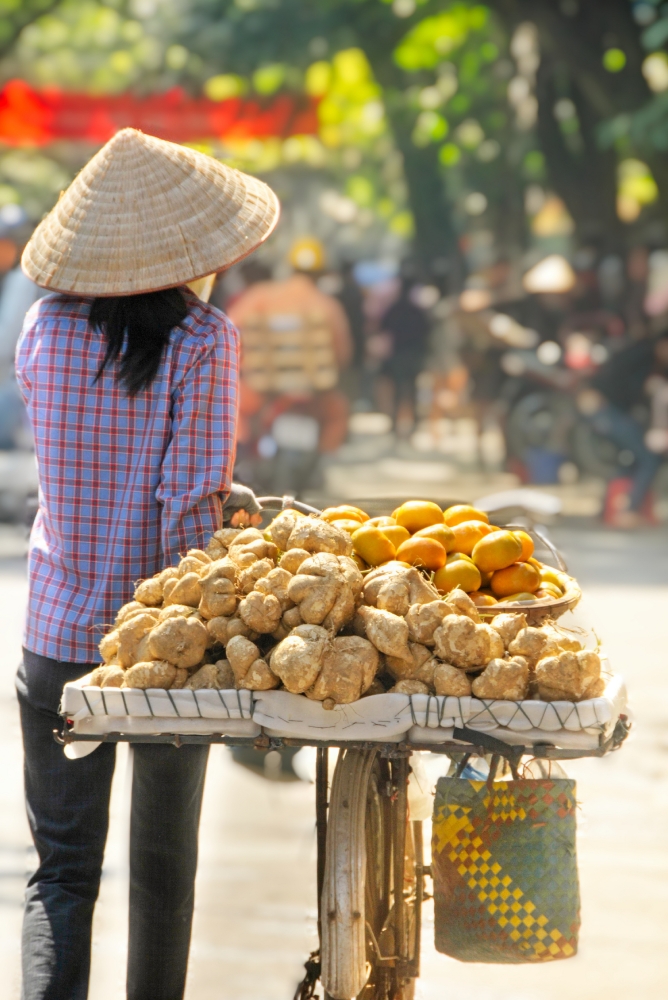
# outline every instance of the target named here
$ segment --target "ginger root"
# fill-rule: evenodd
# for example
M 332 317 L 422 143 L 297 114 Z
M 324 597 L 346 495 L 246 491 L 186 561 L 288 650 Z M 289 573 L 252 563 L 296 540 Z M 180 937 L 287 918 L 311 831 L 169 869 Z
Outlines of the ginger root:
M 298 546 L 292 545 L 288 546 L 288 540 L 298 521 L 304 518 L 304 515 L 297 511 L 292 509 L 286 509 L 279 514 L 269 525 L 267 529 L 267 533 L 279 550 L 285 551 L 289 548 L 295 548 Z
M 176 667 L 189 668 L 199 664 L 207 648 L 208 632 L 204 624 L 193 616 L 186 618 L 179 617 L 165 620 L 154 627 L 149 636 L 149 649 L 154 660 L 167 661 Z
M 118 629 L 114 629 L 102 638 L 99 643 L 98 648 L 104 664 L 107 664 L 116 657 L 118 651 L 120 639 Z
M 481 620 L 478 612 L 478 608 L 468 594 L 459 588 L 456 588 L 447 594 L 447 603 L 453 608 L 456 613 L 468 616 L 474 623 L 479 624 Z
M 233 563 L 223 559 L 210 565 L 200 581 L 201 591 L 201 598 L 198 609 L 204 619 L 212 619 L 216 617 L 233 615 L 236 609 L 237 601 L 235 586 L 236 568 Z
M 511 659 L 494 658 L 490 661 L 481 675 L 474 679 L 472 683 L 472 693 L 479 698 L 517 701 L 525 699 L 528 694 L 530 673 L 529 664 L 525 658 L 518 656 Z
M 528 626 L 520 630 L 508 646 L 508 650 L 513 656 L 518 655 L 525 657 L 532 668 L 541 658 L 559 653 L 559 647 L 549 632 L 541 628 Z
M 471 694 L 471 682 L 466 672 L 459 669 L 450 664 L 436 661 L 433 678 L 433 685 L 437 695 L 457 697 L 464 697 Z
M 320 701 L 330 699 L 336 704 L 347 704 L 359 699 L 372 683 L 379 665 L 379 655 L 377 650 L 368 640 L 354 636 L 339 636 L 332 640 L 324 655 L 320 672 L 313 686 L 306 691 L 307 697 Z
M 220 616 L 207 621 L 206 626 L 209 637 L 209 644 L 219 644 L 225 647 L 229 640 L 235 635 L 242 635 L 252 640 L 258 638 L 258 633 L 247 626 L 245 622 L 236 616 L 230 617 Z
M 541 659 L 535 667 L 535 676 L 539 697 L 545 701 L 577 701 L 600 696 L 603 692 L 605 685 L 600 673 L 600 657 L 593 651 L 582 650 L 578 652 L 565 650 Z
M 289 584 L 292 579 L 292 575 L 280 566 L 271 569 L 269 572 L 258 579 L 255 585 L 255 589 L 259 592 L 265 594 L 272 593 L 277 599 L 281 607 L 282 613 L 293 607 L 293 602 L 288 595 L 288 588 Z
M 134 594 L 134 600 L 148 606 L 156 607 L 161 605 L 163 597 L 163 583 L 159 575 L 143 581 L 136 587 Z
M 430 694 L 430 689 L 428 685 L 420 680 L 412 679 L 402 679 L 393 686 L 388 693 L 398 693 L 410 695 L 421 694 Z
M 408 625 L 410 638 L 414 641 L 429 646 L 434 646 L 434 633 L 441 624 L 446 616 L 453 614 L 453 610 L 448 602 L 441 600 L 435 600 L 425 604 L 415 604 L 410 607 L 405 617 Z
M 526 613 L 503 613 L 493 617 L 489 624 L 498 632 L 502 639 L 505 647 L 507 649 L 521 630 L 527 627 Z
M 423 645 L 409 641 L 408 646 L 410 653 L 410 659 L 403 659 L 388 655 L 384 658 L 389 672 L 396 680 L 409 679 L 415 679 L 423 682 L 432 688 L 435 668 L 438 662 L 432 655 L 432 651 Z
M 287 595 L 292 602 L 298 606 L 301 617 L 306 624 L 322 624 L 332 635 L 336 634 L 344 624 L 351 620 L 355 612 L 355 591 L 361 584 L 361 574 L 352 561 L 323 551 L 311 557 L 302 563 L 297 574 L 292 577 L 287 586 Z
M 131 617 L 138 613 L 146 610 L 146 606 L 139 601 L 133 600 L 120 608 L 116 616 L 115 625 L 118 626 Z
M 287 548 L 301 548 L 313 553 L 330 553 L 335 555 L 350 556 L 353 550 L 352 542 L 348 533 L 326 522 L 314 517 L 304 517 L 297 521 L 288 539 Z
M 364 600 L 366 604 L 394 614 L 406 615 L 411 606 L 430 603 L 438 599 L 439 595 L 435 588 L 413 567 L 409 568 L 401 564 L 389 563 L 378 568 L 367 575 L 364 582 Z
M 177 604 L 186 605 L 197 609 L 202 597 L 202 587 L 200 577 L 198 573 L 194 571 L 190 571 L 174 582 L 173 587 L 171 580 L 166 583 L 164 589 L 165 595 L 164 604 Z
M 237 580 L 238 589 L 244 594 L 248 594 L 253 590 L 260 579 L 266 576 L 275 568 L 273 561 L 267 558 L 261 558 L 247 568 L 240 571 Z
M 278 566 L 291 574 L 296 574 L 304 560 L 310 557 L 311 553 L 305 549 L 295 548 L 283 553 Z
M 469 617 L 450 615 L 443 619 L 442 623 L 434 632 L 435 649 L 438 658 L 460 669 L 469 670 L 480 669 L 492 659 L 503 655 L 504 650 L 501 638 L 489 625 L 483 624 L 477 625 Z
M 251 591 L 240 603 L 238 609 L 238 615 L 248 627 L 259 634 L 275 632 L 281 618 L 281 606 L 274 594 L 262 594 L 256 591 Z
M 210 561 L 208 555 L 205 562 L 196 555 L 188 555 L 182 558 L 176 568 L 178 577 L 182 578 L 188 574 L 193 573 L 199 575 L 203 572 Z
M 123 683 L 125 675 L 125 671 L 117 664 L 111 665 L 103 665 L 98 667 L 91 673 L 90 684 L 93 686 L 98 686 L 102 688 L 121 687 Z
M 148 689 L 152 688 L 169 689 L 176 678 L 178 668 L 170 662 L 158 660 L 143 662 L 139 662 L 125 671 L 122 688 L 131 688 Z
M 206 553 L 213 561 L 217 561 L 227 555 L 228 549 L 219 541 L 214 537 L 212 537 L 209 542 L 206 549 Z
M 185 689 L 193 690 L 210 689 L 235 689 L 235 677 L 228 660 L 220 660 L 213 664 L 206 664 L 190 676 L 184 685 Z
M 141 640 L 156 624 L 155 615 L 145 612 L 131 617 L 118 627 L 118 646 L 116 655 L 120 666 L 124 668 L 130 667 L 137 662 L 137 650 Z
M 366 636 L 380 652 L 401 659 L 412 661 L 410 650 L 408 646 L 408 625 L 403 618 L 386 611 L 363 605 L 358 610 L 358 615 L 364 625 Z
M 304 624 L 296 627 L 288 637 L 283 640 L 272 650 L 269 662 L 272 672 L 278 676 L 287 690 L 295 694 L 304 693 L 314 684 L 321 670 L 325 656 L 329 649 L 331 640 L 327 630 L 318 625 Z

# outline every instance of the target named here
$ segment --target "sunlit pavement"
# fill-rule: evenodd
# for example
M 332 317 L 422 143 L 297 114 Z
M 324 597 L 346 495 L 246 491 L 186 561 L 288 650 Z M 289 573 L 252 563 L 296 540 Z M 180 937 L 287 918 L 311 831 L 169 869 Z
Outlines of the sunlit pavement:
M 567 768 L 578 781 L 580 870 L 583 901 L 583 925 L 579 955 L 573 960 L 535 967 L 464 965 L 434 952 L 431 912 L 425 907 L 423 970 L 417 996 L 430 1000 L 664 1000 L 668 978 L 668 855 L 665 839 L 668 828 L 668 575 L 665 571 L 668 537 L 664 531 L 625 535 L 576 525 L 553 531 L 586 591 L 576 620 L 595 627 L 614 665 L 628 677 L 636 720 L 633 736 L 624 750 L 603 760 L 578 761 Z M 274 784 L 238 768 L 220 746 L 212 751 L 203 816 L 194 936 L 187 995 L 192 1000 L 291 1000 L 304 960 L 313 944 L 315 927 L 313 787 L 304 783 Z M 22 561 L 5 557 L 0 563 L 4 660 L 0 682 L 0 736 L 3 767 L 0 796 L 0 1000 L 18 1000 L 21 903 L 25 874 L 33 862 L 22 805 L 20 739 L 13 693 L 13 675 L 19 652 L 21 615 L 26 593 Z M 123 994 L 127 887 L 127 802 L 129 775 L 127 748 L 121 748 L 113 793 L 112 822 L 101 895 L 96 914 L 91 1000 L 120 1000 Z

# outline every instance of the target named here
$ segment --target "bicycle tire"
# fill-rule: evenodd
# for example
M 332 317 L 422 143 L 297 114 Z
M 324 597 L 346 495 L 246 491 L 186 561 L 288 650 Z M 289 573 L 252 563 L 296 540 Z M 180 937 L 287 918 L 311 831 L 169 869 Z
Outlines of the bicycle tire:
M 331 789 L 324 882 L 321 906 L 322 917 L 321 944 L 322 969 L 321 977 L 326 997 L 335 1000 L 413 1000 L 416 979 L 406 973 L 405 963 L 394 964 L 379 961 L 380 955 L 395 955 L 392 825 L 398 818 L 394 812 L 398 807 L 390 793 L 390 765 L 373 750 L 348 750 L 339 755 Z M 403 812 L 407 832 L 403 864 L 404 954 L 408 955 L 413 967 L 417 967 L 420 927 L 418 911 L 421 895 L 417 890 L 417 869 L 412 826 Z

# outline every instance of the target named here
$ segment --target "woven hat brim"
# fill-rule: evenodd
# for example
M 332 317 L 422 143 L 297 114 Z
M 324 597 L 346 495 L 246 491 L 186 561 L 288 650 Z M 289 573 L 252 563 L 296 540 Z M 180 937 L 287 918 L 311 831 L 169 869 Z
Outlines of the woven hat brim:
M 22 256 L 23 271 L 39 285 L 54 291 L 91 296 L 135 294 L 177 286 L 226 268 L 252 253 L 273 232 L 280 214 L 279 200 L 267 184 L 194 150 L 125 129 L 111 140 L 82 170 L 47 217 L 38 225 Z

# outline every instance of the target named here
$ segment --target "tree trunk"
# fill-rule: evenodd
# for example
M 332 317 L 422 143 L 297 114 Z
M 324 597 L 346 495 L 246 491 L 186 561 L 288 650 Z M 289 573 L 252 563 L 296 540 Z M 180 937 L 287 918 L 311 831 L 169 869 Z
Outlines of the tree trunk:
M 549 56 L 543 56 L 537 77 L 537 95 L 539 103 L 538 134 L 542 151 L 545 156 L 550 185 L 563 200 L 575 222 L 579 236 L 583 242 L 593 242 L 602 252 L 621 251 L 625 250 L 625 233 L 616 212 L 616 155 L 614 150 L 600 151 L 596 139 L 596 127 L 598 120 L 580 91 L 574 86 L 569 94 L 577 109 L 580 128 L 573 143 L 569 144 L 554 114 L 554 105 L 560 96 L 555 87 L 554 70 Z
M 453 225 L 452 212 L 446 198 L 437 149 L 434 145 L 419 147 L 412 142 L 414 117 L 409 110 L 402 107 L 389 95 L 386 105 L 386 111 L 395 142 L 403 158 L 404 175 L 408 190 L 408 198 L 415 224 L 415 254 L 424 279 L 432 279 L 436 273 L 446 273 L 448 287 L 455 291 L 461 279 L 461 268 L 457 242 L 457 235 Z
M 463 267 L 451 210 L 447 198 L 436 146 L 432 144 L 422 147 L 416 146 L 412 138 L 416 115 L 405 103 L 403 92 L 404 81 L 403 75 L 393 62 L 392 50 L 378 44 L 378 39 L 370 38 L 360 33 L 360 41 L 377 80 L 383 88 L 386 115 L 397 147 L 402 156 L 409 204 L 415 222 L 414 247 L 415 257 L 423 280 L 432 280 L 445 274 L 448 291 L 457 291 L 461 286 Z
M 612 247 L 624 240 L 625 228 L 616 217 L 616 175 L 617 157 L 614 150 L 602 151 L 596 137 L 599 123 L 620 114 L 636 111 L 650 100 L 652 95 L 642 74 L 642 63 L 645 56 L 629 0 L 582 0 L 575 16 L 566 16 L 554 0 L 495 0 L 492 4 L 511 31 L 522 20 L 532 21 L 539 29 L 541 49 L 541 68 L 539 72 L 539 133 L 551 182 L 566 203 L 583 235 L 607 230 L 613 237 L 603 241 Z M 554 103 L 560 95 L 550 79 L 560 67 L 566 71 L 572 90 L 570 95 L 577 107 L 582 131 L 584 154 L 575 161 L 560 138 L 558 124 L 553 118 Z M 659 214 L 668 222 L 668 171 L 661 156 L 648 151 L 644 156 L 659 186 Z M 608 73 L 602 62 L 603 51 L 613 45 L 620 47 L 626 54 L 626 67 L 619 73 Z

